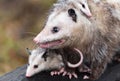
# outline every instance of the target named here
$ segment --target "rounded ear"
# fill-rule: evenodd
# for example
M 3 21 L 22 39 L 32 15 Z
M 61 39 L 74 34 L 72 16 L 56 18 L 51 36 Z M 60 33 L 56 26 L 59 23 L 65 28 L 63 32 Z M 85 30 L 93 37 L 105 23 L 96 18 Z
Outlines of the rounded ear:
M 69 9 L 68 12 L 69 16 L 71 16 L 71 17 L 75 15 L 76 15 L 75 10 L 73 9 Z
M 28 48 L 26 48 L 27 51 L 30 56 L 31 54 L 31 50 Z
M 44 61 L 47 61 L 48 54 L 47 50 L 42 56 L 43 59 L 44 57 Z
M 68 13 L 71 18 L 72 16 L 73 21 L 77 22 L 76 21 L 76 15 L 75 10 L 71 8 L 71 9 L 68 10 Z

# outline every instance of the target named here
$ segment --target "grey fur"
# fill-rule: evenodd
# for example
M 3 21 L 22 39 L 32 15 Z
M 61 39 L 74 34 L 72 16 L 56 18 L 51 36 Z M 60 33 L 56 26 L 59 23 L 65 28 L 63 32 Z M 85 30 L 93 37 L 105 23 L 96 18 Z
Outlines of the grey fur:
M 101 0 L 98 2 L 97 3 L 92 0 L 88 0 L 88 3 L 92 13 L 93 17 L 89 18 L 88 18 L 81 12 L 78 13 L 79 9 L 76 7 L 74 3 L 70 2 L 69 3 L 69 0 L 62 1 L 64 0 L 60 0 L 54 7 L 53 10 L 50 15 L 54 13 L 55 12 L 57 13 L 55 17 L 52 18 L 52 21 L 58 15 L 63 12 L 67 12 L 69 10 L 67 9 L 73 8 L 76 12 L 78 18 L 77 19 L 77 23 L 73 23 L 68 23 L 74 25 L 71 31 L 68 32 L 73 33 L 69 35 L 69 36 L 65 34 L 66 35 L 61 36 L 54 34 L 56 38 L 50 38 L 42 42 L 47 42 L 54 41 L 60 39 L 64 39 L 68 41 L 66 42 L 60 46 L 56 46 L 57 49 L 65 47 L 75 47 L 79 49 L 84 55 L 84 59 L 88 62 L 90 63 L 90 67 L 92 71 L 91 76 L 90 74 L 90 79 L 98 79 L 102 74 L 106 68 L 108 63 L 110 63 L 117 50 L 119 49 L 120 45 L 120 22 L 119 15 L 120 7 L 119 2 L 112 3 L 106 2 L 110 0 Z M 42 30 L 42 35 L 44 35 L 44 33 Z M 50 49 L 56 49 L 51 47 Z M 42 39 L 43 38 L 39 39 L 41 41 Z M 63 26 L 61 23 L 61 27 Z M 43 30 L 45 31 L 45 27 Z M 55 23 L 54 23 L 52 24 L 57 24 Z M 77 24 L 77 26 L 76 28 L 76 24 Z M 67 28 L 65 27 L 64 27 L 62 28 Z M 59 23 L 58 21 L 57 23 Z M 67 26 L 69 26 L 68 24 Z M 47 32 L 47 29 L 46 30 Z

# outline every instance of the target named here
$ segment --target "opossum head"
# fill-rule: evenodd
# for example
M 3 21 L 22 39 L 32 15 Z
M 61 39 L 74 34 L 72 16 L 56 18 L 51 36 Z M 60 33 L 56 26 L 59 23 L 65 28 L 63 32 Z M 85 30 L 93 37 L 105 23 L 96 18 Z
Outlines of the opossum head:
M 29 57 L 28 66 L 26 72 L 26 77 L 30 77 L 42 71 L 47 70 L 55 69 L 59 69 L 63 66 L 64 66 L 61 55 L 58 55 L 53 51 L 46 50 L 41 48 L 38 48 L 36 49 L 32 51 L 31 50 L 31 55 Z
M 84 13 L 87 17 L 91 17 L 92 15 L 92 14 L 89 7 L 88 6 L 87 0 L 76 0 L 76 4 L 75 2 L 76 5 L 75 5 L 79 10 L 80 8 L 80 11 Z
M 44 57 L 43 57 L 45 53 L 45 50 L 43 49 L 36 49 L 32 51 L 31 50 L 31 55 L 29 56 L 29 60 L 27 69 L 26 73 L 26 77 L 30 77 L 35 74 L 41 71 L 45 68 L 45 64 L 46 62 Z
M 76 7 L 74 3 L 67 3 L 69 4 L 62 3 L 64 4 L 60 3 L 62 4 L 57 4 L 49 16 L 44 28 L 43 29 L 34 39 L 35 42 L 43 48 L 56 48 L 66 46 L 72 46 L 76 44 L 82 42 L 79 40 L 83 40 L 83 36 L 87 35 L 89 34 L 83 32 L 88 32 L 90 24 L 91 24 L 88 19 L 84 14 L 83 16 L 83 13 L 77 8 Z M 89 26 L 86 26 L 87 25 Z

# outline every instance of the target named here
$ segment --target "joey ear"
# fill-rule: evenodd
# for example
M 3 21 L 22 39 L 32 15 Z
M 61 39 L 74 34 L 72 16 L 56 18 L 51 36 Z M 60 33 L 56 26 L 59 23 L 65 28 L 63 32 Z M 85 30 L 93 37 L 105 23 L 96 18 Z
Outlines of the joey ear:
M 42 58 L 44 58 L 44 61 L 47 61 L 48 54 L 47 50 L 43 55 Z
M 31 50 L 28 48 L 26 48 L 27 51 L 30 56 L 31 54 Z
M 77 16 L 74 9 L 72 9 L 72 8 L 68 10 L 68 13 L 71 18 L 72 16 L 72 20 L 75 22 L 77 22 Z

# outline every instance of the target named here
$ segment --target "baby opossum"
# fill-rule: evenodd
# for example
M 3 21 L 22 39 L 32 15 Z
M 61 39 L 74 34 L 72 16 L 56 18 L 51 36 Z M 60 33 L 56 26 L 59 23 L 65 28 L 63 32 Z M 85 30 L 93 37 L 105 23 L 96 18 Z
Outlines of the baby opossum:
M 58 55 L 53 52 L 52 53 L 52 54 L 50 54 L 50 55 L 46 53 L 46 50 L 41 48 L 36 48 L 38 49 L 35 49 L 31 51 L 30 52 L 29 60 L 28 65 L 26 72 L 26 77 L 29 77 L 33 76 L 33 75 L 45 70 L 58 69 L 62 68 L 64 66 L 61 55 Z M 51 52 L 48 52 L 50 53 L 51 53 Z
M 70 3 L 75 4 L 77 5 L 73 5 L 77 8 L 84 14 L 88 17 L 91 17 L 92 15 L 87 3 L 87 0 L 58 0 L 56 5 L 55 3 L 54 6 L 57 7 L 55 6 L 60 4 L 58 3 L 62 3 L 64 5 L 65 3 L 72 4 Z
M 61 68 L 66 68 L 66 66 L 67 66 L 73 69 L 73 68 L 75 69 L 81 65 L 83 60 L 83 58 L 82 54 L 78 49 L 70 50 L 72 54 L 73 53 L 74 56 L 72 58 L 71 55 L 69 53 L 65 52 L 61 52 L 61 50 L 47 50 L 40 48 L 39 48 L 32 50 L 32 51 L 28 49 L 29 54 L 30 54 L 29 58 L 28 67 L 26 73 L 26 77 L 30 77 L 37 73 L 45 70 L 56 69 L 58 70 L 54 72 L 60 72 Z M 70 59 L 74 58 L 77 57 L 79 59 L 73 59 L 74 61 L 74 63 L 70 63 L 71 59 L 69 62 L 69 57 Z M 71 74 L 69 74 L 69 76 L 72 76 L 72 74 L 75 75 L 75 72 L 74 74 L 73 73 Z M 78 54 L 76 57 L 75 53 L 76 51 Z M 63 53 L 67 53 L 68 54 L 63 54 Z M 66 55 L 67 56 L 62 56 L 62 55 Z M 60 75 L 62 73 L 61 71 Z M 55 73 L 51 74 L 54 75 L 54 74 Z M 71 71 L 73 72 L 75 71 Z
M 94 3 L 94 1 L 90 0 L 88 0 L 88 4 L 91 10 L 90 11 L 92 12 L 92 16 L 91 18 L 87 18 L 83 13 L 81 10 L 81 13 L 77 7 L 76 8 L 76 3 L 70 2 L 70 0 L 65 0 L 65 2 L 63 3 L 58 3 L 53 9 L 53 10 L 49 16 L 46 23 L 44 28 L 34 39 L 34 40 L 41 48 L 56 49 L 60 49 L 66 47 L 78 48 L 82 53 L 84 57 L 84 61 L 85 59 L 90 65 L 91 72 L 90 79 L 98 79 L 104 71 L 108 63 L 111 62 L 112 59 L 116 52 L 119 48 L 120 40 L 120 21 L 118 12 L 120 11 L 120 5 L 118 5 L 116 4 L 120 2 L 119 1 L 115 3 L 112 4 L 112 5 L 107 2 L 100 0 L 100 2 L 98 3 Z M 115 13 L 112 11 L 117 10 Z

